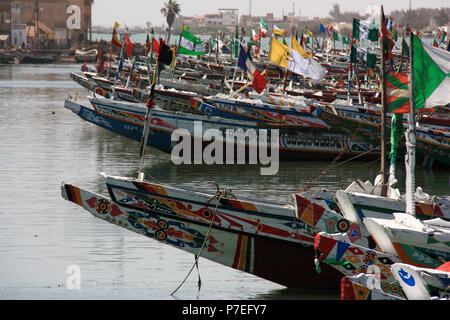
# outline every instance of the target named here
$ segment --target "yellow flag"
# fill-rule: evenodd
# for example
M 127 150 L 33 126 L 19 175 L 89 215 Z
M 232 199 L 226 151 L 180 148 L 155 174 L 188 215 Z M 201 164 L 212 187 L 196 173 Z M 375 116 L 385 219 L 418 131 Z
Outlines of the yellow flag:
M 169 49 L 172 51 L 172 60 L 170 66 L 174 68 L 175 67 L 176 55 L 175 48 L 173 48 Z
M 298 51 L 303 58 L 307 58 L 311 56 L 309 53 L 307 53 L 296 39 L 295 36 L 292 36 L 291 46 L 294 50 Z
M 305 33 L 312 38 L 314 37 L 313 33 L 308 29 L 305 29 Z
M 114 28 L 117 29 L 120 27 L 120 24 L 117 22 L 114 23 Z
M 290 51 L 291 49 L 278 40 L 272 36 L 271 41 L 269 57 L 269 61 L 270 61 L 282 67 L 287 68 L 289 59 L 290 59 Z

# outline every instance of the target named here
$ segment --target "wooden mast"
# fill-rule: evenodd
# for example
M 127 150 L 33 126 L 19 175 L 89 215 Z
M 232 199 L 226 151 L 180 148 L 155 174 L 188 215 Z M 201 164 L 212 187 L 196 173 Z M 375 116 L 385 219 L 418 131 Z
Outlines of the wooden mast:
M 381 180 L 382 184 L 381 189 L 381 196 L 385 197 L 387 194 L 387 185 L 388 179 L 387 175 L 388 171 L 387 169 L 386 152 L 387 145 L 386 122 L 386 103 L 385 80 L 385 67 L 384 44 L 384 37 L 386 36 L 383 31 L 384 30 L 383 25 L 385 22 L 383 8 L 383 6 L 381 6 L 380 22 L 381 32 L 380 46 L 381 58 L 380 66 L 381 70 L 381 108 L 381 172 Z

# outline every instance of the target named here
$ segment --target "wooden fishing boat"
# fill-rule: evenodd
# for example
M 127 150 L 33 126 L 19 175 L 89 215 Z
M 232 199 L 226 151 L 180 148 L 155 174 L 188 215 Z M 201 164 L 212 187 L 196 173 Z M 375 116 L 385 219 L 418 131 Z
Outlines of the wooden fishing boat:
M 415 203 L 417 218 L 404 214 L 398 213 L 397 209 L 406 208 L 405 199 L 392 199 L 373 195 L 374 188 L 367 185 L 362 189 L 368 193 L 352 193 L 356 187 L 352 184 L 347 191 L 339 190 L 334 197 L 330 193 L 304 192 L 295 194 L 296 212 L 298 218 L 311 228 L 310 232 L 316 235 L 315 249 L 318 253 L 317 265 L 321 261 L 336 268 L 347 277 L 355 277 L 355 286 L 359 288 L 367 278 L 359 274 L 379 272 L 382 293 L 377 293 L 380 299 L 389 299 L 393 296 L 405 298 L 397 281 L 390 271 L 390 266 L 395 263 L 406 263 L 425 268 L 435 268 L 449 260 L 450 256 L 449 235 L 450 199 L 434 196 L 431 202 L 417 196 Z M 358 208 L 350 201 L 351 197 L 360 204 Z M 362 297 L 367 298 L 368 290 L 364 290 Z M 396 215 L 400 218 L 395 221 Z M 359 181 L 357 185 L 363 184 Z
M 327 105 L 321 104 L 315 111 L 315 115 L 330 126 L 337 130 L 358 136 L 365 141 L 375 145 L 380 144 L 380 134 L 381 116 L 380 111 L 362 106 Z M 441 120 L 432 121 L 435 119 L 439 119 L 439 115 L 434 117 L 429 116 L 426 123 L 418 124 L 416 129 L 417 131 L 417 152 L 423 157 L 421 163 L 425 166 L 431 166 L 430 158 L 441 165 L 450 166 L 450 132 L 446 122 Z M 388 114 L 387 118 L 386 129 L 390 132 L 390 117 Z
M 280 161 L 291 160 L 332 160 L 339 154 L 345 159 L 356 157 L 362 160 L 372 159 L 379 155 L 375 150 L 371 151 L 371 146 L 363 144 L 340 133 L 331 131 L 326 128 L 306 128 L 278 125 L 237 120 L 178 112 L 161 110 L 155 110 L 151 123 L 151 132 L 148 145 L 156 148 L 164 152 L 170 153 L 174 144 L 171 140 L 171 135 L 174 130 L 181 128 L 187 131 L 193 140 L 198 140 L 204 149 L 211 141 L 203 138 L 204 132 L 209 129 L 217 129 L 224 135 L 220 138 L 223 143 L 228 144 L 225 129 L 246 131 L 253 130 L 258 133 L 263 129 L 269 131 L 273 129 L 279 129 L 279 139 L 276 145 L 269 147 L 278 149 Z M 79 104 L 69 99 L 65 101 L 65 106 L 83 119 L 102 127 L 137 141 L 141 140 L 145 114 L 147 109 L 146 105 L 113 100 L 102 97 L 89 98 L 94 109 Z M 246 154 L 250 153 L 250 148 L 257 148 L 251 143 L 245 143 Z M 195 129 L 195 122 L 202 124 L 200 134 Z M 236 141 L 234 148 L 237 148 Z
M 55 61 L 54 55 L 37 52 L 29 51 L 17 51 L 17 55 L 22 63 L 25 64 L 34 64 L 47 63 L 51 63 Z
M 4 50 L 0 49 L 0 64 L 9 64 L 20 63 L 21 61 L 21 57 L 18 56 L 17 53 L 19 51 L 15 50 Z
M 336 288 L 341 275 L 330 267 L 325 267 L 321 275 L 316 274 L 312 265 L 307 262 L 315 256 L 312 248 L 313 238 L 302 228 L 302 224 L 294 217 L 292 205 L 256 200 L 240 199 L 225 191 L 217 189 L 210 193 L 154 183 L 131 178 L 116 177 L 103 174 L 110 197 L 97 194 L 67 183 L 62 183 L 61 188 L 63 198 L 81 206 L 96 217 L 150 238 L 232 268 L 246 272 L 288 287 L 307 288 Z
M 75 51 L 75 60 L 82 63 L 85 62 L 96 62 L 98 57 L 98 51 L 97 49 L 83 50 L 78 49 L 76 50 Z

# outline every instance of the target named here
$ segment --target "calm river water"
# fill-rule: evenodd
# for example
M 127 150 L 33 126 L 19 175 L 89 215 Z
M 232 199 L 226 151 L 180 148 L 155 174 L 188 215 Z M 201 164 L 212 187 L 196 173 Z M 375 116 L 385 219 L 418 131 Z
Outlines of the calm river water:
M 0 299 L 147 299 L 152 300 L 191 299 L 237 299 L 241 300 L 264 299 L 339 299 L 339 293 L 293 290 L 203 259 L 199 263 L 199 272 L 202 282 L 201 291 L 197 288 L 198 275 L 196 269 L 174 296 L 170 295 L 186 276 L 194 261 L 194 256 L 95 218 L 78 206 L 62 199 L 60 191 L 61 182 L 66 181 L 99 193 L 106 193 L 102 178 L 98 173 L 105 172 L 116 175 L 137 176 L 139 144 L 83 121 L 64 107 L 64 98 L 77 93 L 82 101 L 88 92 L 69 79 L 69 72 L 79 70 L 80 65 L 0 65 L 0 76 Z M 223 187 L 231 188 L 238 195 L 269 200 L 288 201 L 291 194 L 304 188 L 312 178 L 327 166 L 328 162 L 290 162 L 281 164 L 278 176 L 259 176 L 259 166 L 239 165 L 229 166 L 187 165 L 176 166 L 170 160 L 170 156 L 153 149 L 147 149 L 146 171 L 161 182 L 207 189 L 206 181 L 215 180 Z M 349 163 L 329 171 L 313 188 L 335 190 L 347 185 L 356 178 L 372 181 L 379 170 L 379 163 Z M 418 168 L 416 184 L 422 186 L 429 194 L 448 195 L 450 171 L 442 169 L 424 170 Z M 77 265 L 81 273 L 81 289 L 70 290 L 66 285 L 68 266 Z

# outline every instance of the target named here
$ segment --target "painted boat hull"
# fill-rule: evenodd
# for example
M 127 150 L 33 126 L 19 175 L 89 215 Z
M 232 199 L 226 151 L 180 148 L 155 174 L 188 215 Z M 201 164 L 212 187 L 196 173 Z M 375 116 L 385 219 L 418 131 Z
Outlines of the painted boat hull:
M 180 199 L 174 195 L 180 195 L 180 189 L 171 190 L 166 186 L 129 180 L 123 181 L 107 178 L 108 189 L 112 198 L 96 194 L 67 183 L 61 185 L 62 197 L 79 205 L 98 218 L 193 254 L 198 255 L 202 247 L 201 257 L 288 287 L 338 289 L 341 275 L 331 267 L 325 267 L 320 275 L 315 271 L 313 262 L 314 252 L 312 245 L 313 237 L 305 232 L 301 225 L 293 223 L 288 209 L 284 209 L 288 216 L 276 214 L 274 210 L 282 209 L 281 205 L 257 204 L 247 201 L 229 200 L 223 199 L 215 215 L 213 215 L 217 199 L 207 203 L 212 194 L 186 193 L 191 199 Z
M 335 109 L 336 113 L 319 108 L 316 111 L 317 116 L 331 127 L 335 129 L 357 137 L 368 143 L 375 145 L 379 145 L 380 141 L 380 133 L 381 117 L 379 113 L 371 111 L 361 111 L 356 108 L 344 107 L 340 109 L 338 105 Z M 448 167 L 450 164 L 450 135 L 448 132 L 448 127 L 443 127 L 439 130 L 418 126 L 416 129 L 416 150 L 422 159 L 417 159 L 417 163 L 421 163 L 424 166 L 431 167 L 435 161 L 442 166 Z M 390 120 L 388 116 L 387 131 L 387 135 L 390 136 Z
M 342 159 L 359 156 L 358 160 L 366 160 L 378 157 L 378 152 L 363 153 L 368 149 L 365 145 L 350 141 L 343 134 L 324 131 L 317 132 L 308 130 L 306 131 L 296 131 L 294 135 L 280 134 L 278 149 L 279 153 L 279 160 L 283 161 L 294 160 L 333 160 L 339 153 L 343 152 Z M 188 130 L 192 136 L 191 143 L 193 148 L 196 142 L 201 145 L 202 150 L 211 143 L 196 135 L 194 129 L 195 122 L 201 121 L 203 131 L 214 128 L 220 130 L 224 128 L 245 130 L 252 129 L 257 130 L 265 128 L 270 129 L 271 127 L 260 125 L 254 122 L 245 122 L 228 119 L 212 118 L 190 114 L 184 114 L 160 110 L 155 110 L 151 122 L 151 131 L 147 145 L 171 154 L 173 146 L 178 142 L 171 140 L 171 134 L 175 129 L 180 128 Z M 145 115 L 146 107 L 140 107 L 134 104 L 126 104 L 122 102 L 90 99 L 96 110 L 82 106 L 70 100 L 66 100 L 65 106 L 83 119 L 104 128 L 137 141 L 141 141 Z M 259 152 L 257 148 L 244 145 L 246 159 L 251 152 Z M 234 142 L 233 151 L 240 146 Z M 226 155 L 224 151 L 224 160 Z

